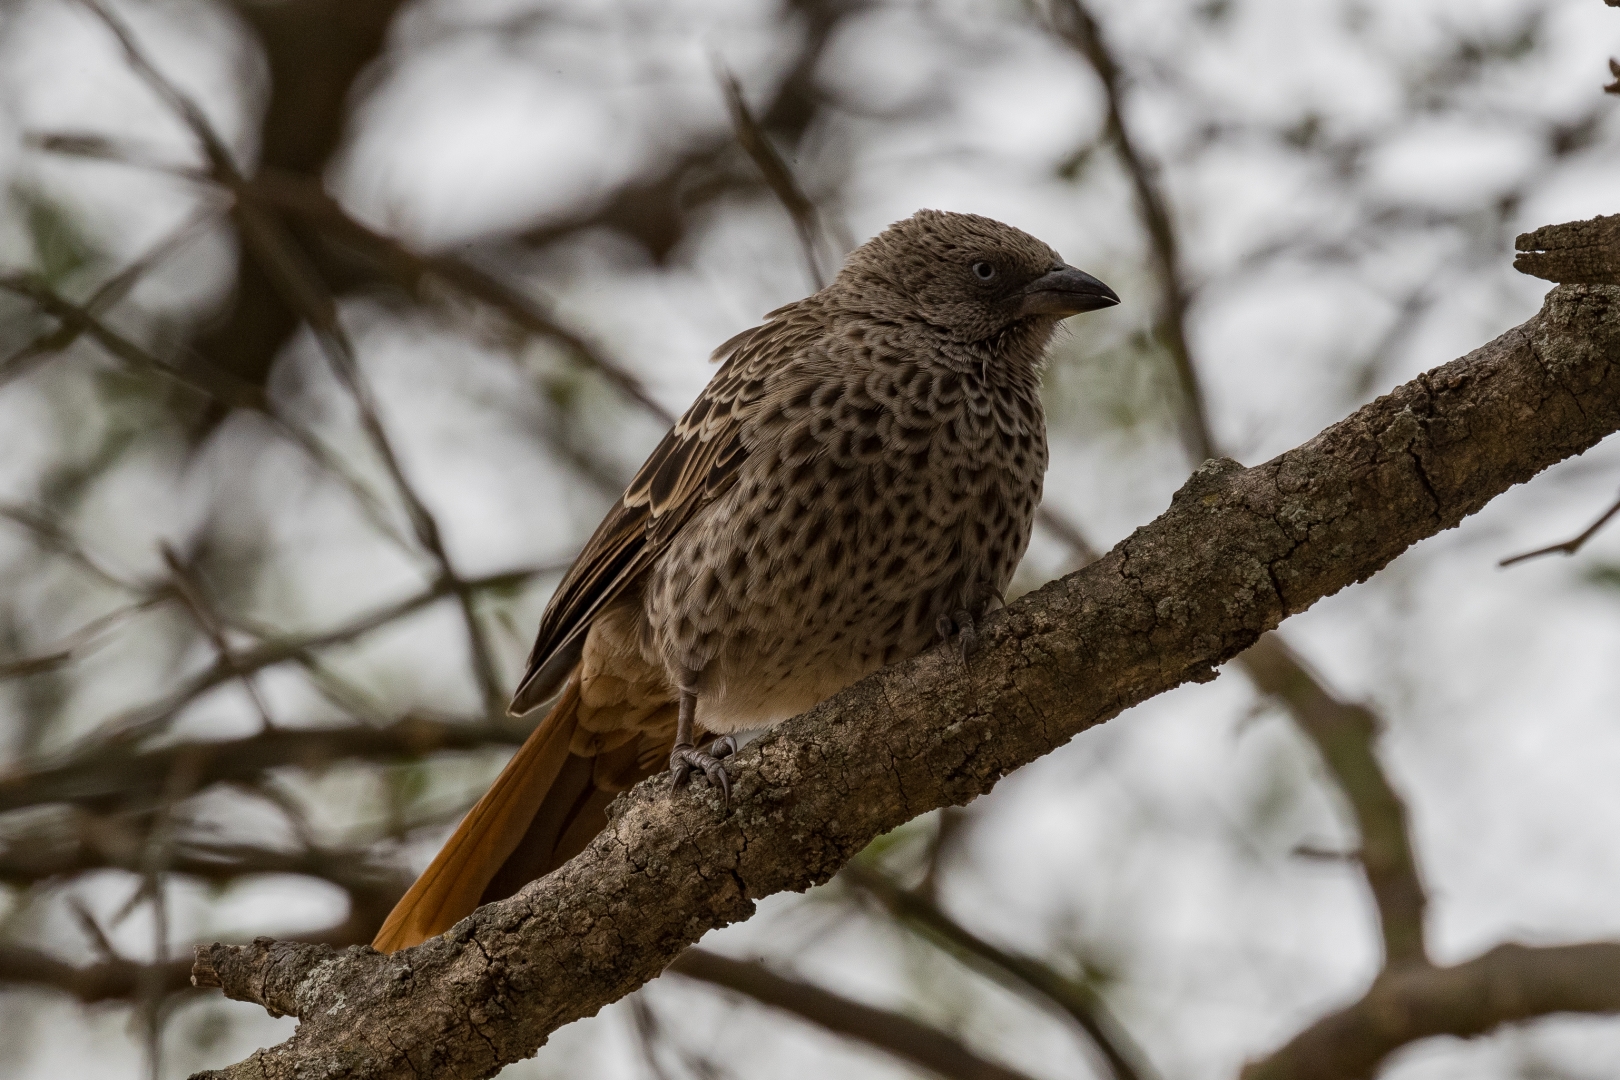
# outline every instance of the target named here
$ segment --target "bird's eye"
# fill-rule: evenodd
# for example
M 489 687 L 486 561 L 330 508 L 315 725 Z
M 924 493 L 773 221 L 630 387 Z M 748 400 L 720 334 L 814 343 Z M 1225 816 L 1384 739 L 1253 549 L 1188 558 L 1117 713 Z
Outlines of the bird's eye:
M 977 278 L 982 281 L 988 281 L 994 278 L 996 274 L 996 269 L 992 264 L 986 261 L 979 261 L 972 264 L 971 269 Z

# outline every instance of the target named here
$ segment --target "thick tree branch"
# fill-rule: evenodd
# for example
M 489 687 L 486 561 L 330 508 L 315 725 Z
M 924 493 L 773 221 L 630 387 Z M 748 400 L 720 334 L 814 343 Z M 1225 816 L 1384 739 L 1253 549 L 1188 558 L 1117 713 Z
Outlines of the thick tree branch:
M 651 780 L 615 803 L 608 828 L 578 858 L 505 901 L 482 908 L 442 937 L 394 955 L 272 943 L 202 948 L 199 978 L 216 979 L 229 995 L 304 1017 L 295 1037 L 217 1075 L 263 1078 L 481 1076 L 533 1052 L 556 1027 L 590 1014 L 652 978 L 705 931 L 750 916 L 756 898 L 821 883 L 876 836 L 931 808 L 968 802 L 1005 775 L 1128 707 L 1187 681 L 1202 681 L 1286 617 L 1378 570 L 1415 542 L 1455 525 L 1503 491 L 1620 429 L 1620 288 L 1566 285 L 1553 290 L 1541 314 L 1467 356 L 1427 373 L 1276 459 L 1248 470 L 1225 460 L 1205 463 L 1176 495 L 1169 509 L 1091 566 L 1026 596 L 986 623 L 981 650 L 969 667 L 943 648 L 879 672 L 744 749 L 730 807 L 703 792 L 671 794 L 666 779 Z
M 1268 1058 L 1245 1067 L 1241 1080 L 1367 1080 L 1392 1051 L 1419 1039 L 1442 1034 L 1465 1037 L 1483 1034 L 1502 1024 L 1560 1012 L 1620 1013 L 1620 943 L 1587 944 L 1537 948 L 1514 944 L 1499 945 L 1476 959 L 1449 968 L 1412 965 L 1385 969 L 1360 1002 L 1322 1018 Z

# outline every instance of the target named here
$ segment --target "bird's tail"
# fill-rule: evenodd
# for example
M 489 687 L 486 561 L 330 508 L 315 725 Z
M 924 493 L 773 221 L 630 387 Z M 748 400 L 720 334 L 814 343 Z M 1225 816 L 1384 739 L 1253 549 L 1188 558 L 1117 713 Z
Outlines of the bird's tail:
M 488 792 L 471 809 L 434 860 L 393 909 L 372 943 L 382 953 L 409 947 L 445 931 L 480 905 L 508 896 L 580 852 L 606 824 L 606 807 L 613 797 L 665 765 L 656 748 L 640 737 L 584 755 L 570 752 L 570 748 L 594 750 L 600 742 L 579 731 L 580 690 L 577 670 L 569 679 L 561 697 L 505 767 Z

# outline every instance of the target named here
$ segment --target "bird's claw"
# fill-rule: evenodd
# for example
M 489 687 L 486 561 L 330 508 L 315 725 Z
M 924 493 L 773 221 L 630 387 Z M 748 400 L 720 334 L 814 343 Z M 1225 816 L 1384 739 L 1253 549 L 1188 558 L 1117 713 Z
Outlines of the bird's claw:
M 673 788 L 683 787 L 691 777 L 694 769 L 700 770 L 711 786 L 720 789 L 724 803 L 729 803 L 729 776 L 720 759 L 737 753 L 737 744 L 731 736 L 725 736 L 710 744 L 708 751 L 700 751 L 690 744 L 681 744 L 674 747 L 670 757 Z
M 971 613 L 964 609 L 956 612 L 952 615 L 940 617 L 936 624 L 936 630 L 942 640 L 948 643 L 954 636 L 957 640 L 961 659 L 965 665 L 978 650 L 979 644 L 975 621 Z

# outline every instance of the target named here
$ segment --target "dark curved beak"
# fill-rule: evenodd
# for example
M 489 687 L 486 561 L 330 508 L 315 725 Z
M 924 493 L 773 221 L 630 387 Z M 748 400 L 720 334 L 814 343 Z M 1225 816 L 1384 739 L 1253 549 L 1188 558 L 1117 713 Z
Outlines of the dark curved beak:
M 1113 306 L 1120 302 L 1118 295 L 1100 280 L 1078 269 L 1060 264 L 1025 288 L 1019 311 L 1020 316 L 1043 314 L 1063 317 Z

